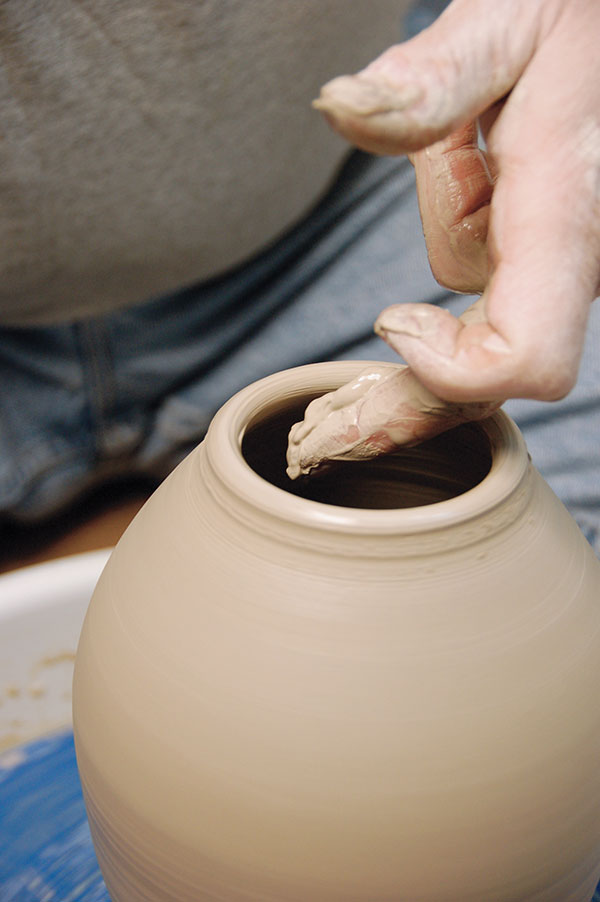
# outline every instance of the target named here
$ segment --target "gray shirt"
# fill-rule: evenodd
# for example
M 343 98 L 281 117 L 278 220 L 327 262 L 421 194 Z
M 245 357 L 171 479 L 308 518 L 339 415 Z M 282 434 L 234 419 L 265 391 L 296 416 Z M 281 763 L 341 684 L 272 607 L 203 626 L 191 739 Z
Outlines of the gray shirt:
M 55 322 L 120 308 L 223 272 L 246 259 L 300 218 L 328 186 L 347 148 L 309 106 L 324 81 L 339 74 L 355 71 L 400 37 L 403 4 L 395 0 L 33 0 L 5 0 L 0 5 L 0 321 L 6 324 Z

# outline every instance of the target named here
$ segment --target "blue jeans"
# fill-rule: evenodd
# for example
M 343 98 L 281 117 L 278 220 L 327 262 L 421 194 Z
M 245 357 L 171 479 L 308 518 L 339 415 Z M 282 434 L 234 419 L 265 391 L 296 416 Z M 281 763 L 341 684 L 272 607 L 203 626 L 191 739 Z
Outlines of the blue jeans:
M 338 358 L 398 360 L 372 330 L 373 321 L 384 306 L 408 300 L 441 304 L 458 314 L 469 301 L 442 289 L 430 275 L 419 219 L 412 167 L 404 160 L 376 158 L 354 151 L 327 195 L 302 222 L 254 259 L 223 276 L 121 312 L 55 327 L 0 329 L 0 378 L 4 387 L 0 397 L 0 513 L 33 522 L 60 509 L 92 485 L 116 474 L 139 474 L 162 478 L 202 437 L 216 409 L 239 388 L 267 374 L 303 363 Z M 567 399 L 553 404 L 513 400 L 505 406 L 523 430 L 534 462 L 569 509 L 600 555 L 600 308 L 594 304 L 579 384 Z

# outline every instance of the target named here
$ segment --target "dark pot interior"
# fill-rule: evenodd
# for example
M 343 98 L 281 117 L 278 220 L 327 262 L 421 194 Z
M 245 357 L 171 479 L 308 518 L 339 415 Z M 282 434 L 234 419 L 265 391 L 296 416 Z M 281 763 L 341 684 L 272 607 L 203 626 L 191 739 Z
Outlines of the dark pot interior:
M 302 419 L 307 405 L 316 395 L 311 394 L 288 401 L 259 415 L 249 424 L 242 442 L 242 453 L 249 466 L 266 481 L 289 493 L 323 503 L 346 507 L 377 509 L 392 509 L 417 507 L 447 500 L 462 494 L 480 483 L 490 470 L 492 459 L 490 443 L 485 431 L 476 423 L 464 424 L 412 448 L 405 448 L 369 461 L 342 461 L 329 463 L 307 476 L 292 481 L 286 474 L 287 435 L 292 425 Z

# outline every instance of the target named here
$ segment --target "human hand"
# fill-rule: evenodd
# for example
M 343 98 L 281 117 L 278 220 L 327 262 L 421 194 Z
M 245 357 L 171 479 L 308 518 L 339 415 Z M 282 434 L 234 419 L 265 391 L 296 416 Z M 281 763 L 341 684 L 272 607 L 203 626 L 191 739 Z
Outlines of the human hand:
M 362 149 L 383 154 L 409 153 L 416 170 L 419 201 L 431 267 L 437 279 L 447 287 L 464 292 L 483 292 L 480 301 L 458 319 L 432 304 L 400 304 L 383 311 L 374 328 L 408 362 L 410 370 L 379 381 L 346 407 L 321 399 L 292 435 L 289 448 L 292 473 L 307 472 L 326 458 L 375 456 L 399 444 L 415 443 L 464 420 L 485 417 L 509 396 L 553 400 L 566 395 L 576 382 L 590 306 L 600 287 L 600 58 L 595 47 L 600 29 L 600 4 L 595 0 L 507 0 L 492 5 L 481 0 L 455 0 L 431 27 L 407 43 L 389 49 L 358 75 L 339 77 L 325 86 L 316 104 L 336 130 Z M 478 127 L 486 138 L 486 151 L 478 147 Z M 430 393 L 419 395 L 419 383 Z
M 388 308 L 379 318 L 376 329 L 405 359 L 416 376 L 436 396 L 458 402 L 524 397 L 552 400 L 566 395 L 576 380 L 590 306 L 600 287 L 600 57 L 596 48 L 600 27 L 600 3 L 593 0 L 506 0 L 492 4 L 479 0 L 455 0 L 431 27 L 403 45 L 392 47 L 358 75 L 338 78 L 326 85 L 315 105 L 324 112 L 334 128 L 362 149 L 385 154 L 410 153 L 415 164 L 423 224 L 432 268 L 439 282 L 460 291 L 483 291 L 484 318 L 465 324 L 435 306 L 407 304 Z M 486 153 L 477 148 L 477 120 L 487 140 Z
M 303 420 L 292 427 L 289 434 L 287 454 L 287 473 L 292 480 L 307 474 L 327 460 L 363 460 L 378 456 L 399 447 L 415 445 L 461 423 L 486 417 L 500 406 L 501 401 L 465 402 L 444 401 L 426 388 L 408 366 L 388 364 L 370 364 L 347 384 L 312 401 L 307 407 Z M 461 316 L 461 321 L 472 323 L 482 320 L 482 303 L 478 301 Z

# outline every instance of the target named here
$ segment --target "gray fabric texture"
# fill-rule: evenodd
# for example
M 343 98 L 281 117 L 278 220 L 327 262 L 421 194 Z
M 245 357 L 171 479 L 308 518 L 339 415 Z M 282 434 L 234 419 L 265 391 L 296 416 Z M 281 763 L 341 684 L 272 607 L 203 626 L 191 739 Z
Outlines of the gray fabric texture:
M 3 139 L 0 143 L 0 321 L 10 324 L 59 322 L 120 308 L 216 275 L 245 260 L 300 219 L 329 185 L 348 148 L 309 106 L 324 80 L 358 69 L 401 36 L 403 2 L 392 0 L 49 0 L 5 0 L 0 5 L 0 103 Z

